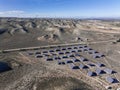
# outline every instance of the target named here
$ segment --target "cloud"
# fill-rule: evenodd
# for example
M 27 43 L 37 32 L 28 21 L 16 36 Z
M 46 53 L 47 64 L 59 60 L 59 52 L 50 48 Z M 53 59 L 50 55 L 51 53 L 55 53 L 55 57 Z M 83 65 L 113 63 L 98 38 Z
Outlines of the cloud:
M 15 14 L 24 14 L 26 12 L 19 10 L 13 10 L 11 11 L 6 11 L 0 12 L 0 15 L 5 15 L 6 14 L 10 15 Z

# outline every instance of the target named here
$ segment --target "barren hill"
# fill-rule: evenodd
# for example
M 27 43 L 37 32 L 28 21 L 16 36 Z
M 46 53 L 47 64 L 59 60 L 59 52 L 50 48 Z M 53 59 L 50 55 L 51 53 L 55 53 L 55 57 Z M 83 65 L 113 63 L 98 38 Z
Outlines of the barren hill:
M 0 39 L 2 40 L 0 43 L 0 47 L 1 49 L 6 48 L 25 47 L 36 46 L 48 44 L 64 43 L 77 42 L 81 41 L 82 40 L 87 40 L 87 39 L 91 40 L 96 37 L 97 37 L 95 33 L 91 35 L 92 32 L 106 33 L 113 33 L 117 34 L 120 33 L 120 28 L 119 26 L 120 22 L 118 21 L 110 21 L 94 20 L 90 20 L 64 19 L 39 19 L 17 18 L 1 18 L 0 21 Z M 9 45 L 8 47 L 7 44 L 9 44 Z M 86 35 L 87 32 L 87 37 Z M 12 42 L 12 45 L 10 45 L 11 44 Z M 24 42 L 26 43 L 23 43 Z

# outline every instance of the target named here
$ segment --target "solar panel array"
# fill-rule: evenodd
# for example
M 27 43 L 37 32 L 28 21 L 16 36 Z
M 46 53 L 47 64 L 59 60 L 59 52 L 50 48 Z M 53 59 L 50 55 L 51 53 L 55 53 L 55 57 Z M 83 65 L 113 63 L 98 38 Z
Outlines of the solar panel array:
M 88 46 L 86 45 L 76 45 L 74 46 L 70 46 L 62 47 L 54 48 L 47 50 L 40 50 L 33 52 L 28 52 L 28 55 L 33 56 L 36 58 L 43 58 L 47 61 L 56 61 L 58 65 L 69 65 L 71 69 L 76 70 L 74 69 L 86 70 L 87 72 L 86 76 L 87 75 L 91 77 L 96 76 L 98 76 L 104 74 L 109 74 L 107 75 L 112 74 L 116 72 L 114 71 L 113 70 L 106 67 L 104 63 L 100 63 L 98 60 L 97 63 L 91 61 L 81 55 L 80 53 L 84 52 L 85 53 L 90 55 L 95 60 L 97 60 L 97 58 L 101 58 L 105 57 L 105 55 L 95 50 L 94 50 Z M 115 81 L 111 82 L 108 80 L 110 79 L 108 79 L 105 80 L 109 83 L 113 83 Z M 93 68 L 91 67 L 95 67 L 95 70 L 93 71 L 89 68 Z M 114 78 L 114 80 L 118 80 L 116 79 Z M 85 63 L 88 62 L 87 64 Z M 105 68 L 102 68 L 103 67 Z

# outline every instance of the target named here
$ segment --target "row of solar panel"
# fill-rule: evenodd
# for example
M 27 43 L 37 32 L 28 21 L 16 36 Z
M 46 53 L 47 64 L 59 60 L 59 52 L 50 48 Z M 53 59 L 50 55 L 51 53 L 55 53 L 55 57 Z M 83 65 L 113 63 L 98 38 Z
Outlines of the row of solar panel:
M 88 70 L 87 75 L 91 77 L 100 75 L 105 74 L 112 74 L 116 73 L 116 72 L 108 68 L 102 69 L 98 68 L 94 71 L 92 71 Z M 71 66 L 72 69 L 88 69 L 88 66 L 81 64 L 78 66 L 77 66 L 73 64 Z M 106 81 L 109 83 L 118 83 L 119 81 L 115 78 L 113 78 L 109 76 L 109 77 L 106 78 Z
M 72 60 L 68 60 L 62 61 L 58 61 L 59 66 L 61 62 L 65 64 L 63 65 L 68 64 L 78 62 L 84 62 L 78 59 L 74 59 Z M 85 64 L 90 67 L 96 66 L 99 67 L 104 67 L 106 66 L 102 63 L 97 62 L 97 63 L 92 64 L 94 63 L 91 63 Z
M 104 73 L 111 74 L 116 73 L 116 72 L 108 68 L 102 69 L 104 70 L 97 68 L 96 71 L 96 75 L 103 74 Z M 79 66 L 72 64 L 71 65 L 70 63 L 71 69 L 87 69 L 90 68 L 86 65 L 80 64 Z M 90 75 L 88 72 L 89 76 L 91 76 L 93 75 Z M 103 67 L 102 65 L 101 67 Z M 91 72 L 91 71 L 90 70 L 90 72 Z M 94 73 L 94 72 L 93 71 L 93 73 Z
M 106 73 L 110 74 L 115 73 L 111 70 L 109 71 L 105 71 L 109 69 L 102 70 L 98 69 L 97 68 L 95 72 L 89 71 L 88 71 L 87 75 L 91 77 L 92 76 L 96 76 L 102 74 L 106 74 Z M 109 83 L 118 83 L 119 81 L 115 78 L 113 78 L 109 76 L 107 78 L 106 76 L 106 81 Z
M 51 55 L 49 54 L 54 55 L 64 55 L 68 54 L 73 53 L 81 52 L 81 50 L 73 50 L 71 51 L 66 51 L 60 52 L 62 51 L 58 52 L 56 52 L 52 53 L 54 52 L 47 53 L 35 52 L 35 55 L 45 55 L 46 54 Z M 27 53 L 30 55 L 34 55 L 34 53 L 32 52 Z
M 59 48 L 49 50 L 48 52 L 48 50 L 40 52 L 36 52 L 35 54 L 39 54 L 43 53 L 54 52 L 67 51 L 68 50 L 69 51 L 75 50 L 80 48 L 78 47 L 82 48 L 81 47 L 83 48 L 88 46 L 81 45 L 77 45 L 79 46 L 74 46 L 61 48 L 57 49 Z M 34 53 L 29 53 L 32 54 Z M 75 51 L 73 51 L 73 52 L 74 52 Z
M 44 58 L 42 57 L 47 58 L 49 58 L 50 57 L 56 60 L 58 59 L 62 59 L 75 58 L 77 56 L 82 56 L 78 54 L 74 54 L 64 55 L 53 55 L 45 54 L 43 55 L 37 55 L 34 57 L 39 58 Z
M 46 54 L 46 56 L 51 56 L 49 55 L 51 54 L 52 55 L 56 56 L 54 55 L 64 55 L 74 53 L 80 52 L 84 51 L 87 52 L 93 56 L 93 58 L 100 58 L 104 56 L 104 55 L 100 53 L 85 45 L 78 45 L 80 46 L 76 46 L 66 47 L 67 48 L 63 47 L 65 48 L 51 50 L 45 51 L 41 51 L 43 52 L 38 51 L 34 53 L 32 52 L 27 53 L 30 55 L 36 54 L 34 55 L 41 55 L 39 54 L 43 55 Z M 69 50 L 69 51 L 68 52 L 68 50 Z M 55 53 L 54 54 L 54 52 L 55 52 Z M 51 53 L 49 54 L 48 53 L 49 53 Z

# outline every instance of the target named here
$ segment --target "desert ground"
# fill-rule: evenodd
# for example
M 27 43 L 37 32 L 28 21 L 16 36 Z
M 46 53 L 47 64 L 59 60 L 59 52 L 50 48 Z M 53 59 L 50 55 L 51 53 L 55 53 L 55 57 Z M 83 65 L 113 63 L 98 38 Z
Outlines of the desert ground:
M 98 19 L 100 20 L 94 19 L 60 19 L 46 18 L 48 19 L 42 18 L 0 18 L 0 90 L 105 90 L 109 89 L 110 90 L 120 90 L 120 59 L 119 61 L 120 55 L 120 20 L 108 19 Z M 89 71 L 94 71 L 98 68 L 103 70 L 108 68 L 116 72 L 109 74 L 106 72 L 106 73 L 94 76 L 88 76 L 87 73 Z M 96 58 L 90 54 L 89 55 L 89 50 L 83 51 L 87 48 L 94 50 L 105 56 Z M 82 64 L 89 66 L 87 70 L 79 68 L 75 69 L 71 68 L 72 64 L 78 66 Z M 89 61 L 84 61 L 68 63 L 65 61 L 77 59 L 81 60 L 81 56 L 85 58 Z M 98 63 L 102 63 L 106 66 L 102 67 L 96 67 L 98 66 L 93 67 L 87 65 L 91 63 L 96 65 Z M 111 82 L 106 81 L 106 77 L 110 77 L 115 78 L 118 82 Z M 60 54 L 60 52 L 64 52 L 64 55 L 74 55 L 74 57 L 64 58 Z M 53 59 L 56 55 L 62 59 L 58 60 Z M 65 65 L 59 65 L 59 61 L 65 62 Z M 52 58 L 52 61 L 47 61 L 47 58 Z M 72 48 L 73 52 L 67 48 Z M 68 50 L 62 51 L 63 48 Z M 47 54 L 43 52 L 47 50 Z M 61 51 L 54 51 L 58 49 Z M 42 57 L 35 57 L 39 55 Z M 87 47 L 82 50 L 85 46 Z M 51 50 L 55 53 L 49 51 Z

